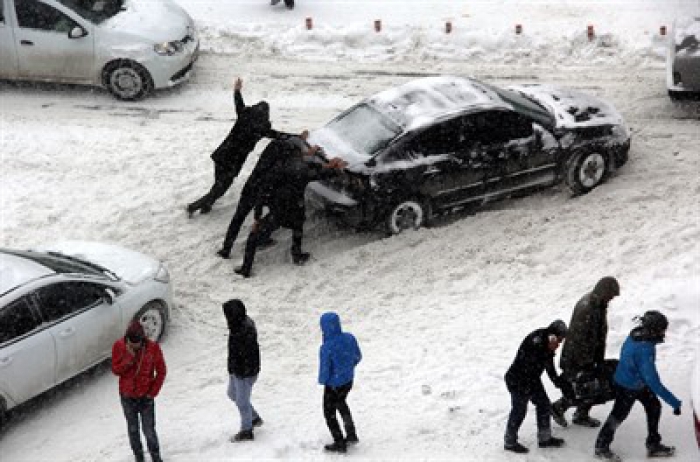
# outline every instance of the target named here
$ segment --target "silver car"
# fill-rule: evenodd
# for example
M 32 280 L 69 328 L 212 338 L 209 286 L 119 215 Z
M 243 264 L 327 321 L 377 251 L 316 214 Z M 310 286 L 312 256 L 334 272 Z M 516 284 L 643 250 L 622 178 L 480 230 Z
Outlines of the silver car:
M 103 86 L 119 99 L 134 100 L 144 97 L 152 90 L 174 86 L 188 79 L 198 54 L 199 45 L 192 18 L 180 7 L 169 0 L 0 0 L 0 78 L 4 79 L 59 82 Z
M 700 96 L 700 17 L 688 17 L 675 20 L 669 43 L 667 65 L 667 85 L 669 96 L 673 99 L 678 99 L 688 96 Z
M 113 245 L 88 242 L 69 241 L 30 251 L 0 249 L 0 423 L 6 411 L 73 377 L 110 357 L 113 343 L 123 335 L 130 320 L 139 319 L 150 339 L 157 340 L 163 336 L 173 302 L 169 273 L 162 263 L 138 252 Z

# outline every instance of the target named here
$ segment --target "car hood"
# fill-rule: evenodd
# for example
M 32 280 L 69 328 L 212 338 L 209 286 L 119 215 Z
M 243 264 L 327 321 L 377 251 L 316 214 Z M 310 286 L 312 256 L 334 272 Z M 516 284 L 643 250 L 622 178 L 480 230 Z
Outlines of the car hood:
M 48 245 L 41 246 L 33 250 L 45 252 L 57 252 L 62 254 L 91 262 L 110 270 L 121 279 L 131 284 L 137 284 L 155 276 L 161 265 L 158 260 L 138 252 L 117 245 L 83 241 L 64 241 Z
M 348 163 L 347 170 L 354 171 L 364 171 L 366 168 L 364 164 L 372 158 L 365 153 L 361 153 L 356 150 L 333 130 L 327 127 L 323 127 L 313 131 L 310 135 L 308 140 L 310 145 L 317 145 L 321 147 L 324 153 L 329 159 L 336 158 L 340 158 Z
M 149 39 L 156 43 L 168 41 L 181 40 L 187 35 L 194 36 L 194 22 L 187 12 L 178 5 L 169 0 L 126 0 L 124 4 L 124 10 L 101 24 L 102 28 L 112 29 L 124 33 L 135 35 Z
M 518 85 L 507 87 L 511 90 L 518 92 L 534 100 L 546 108 L 555 118 L 557 128 L 578 128 L 603 125 L 622 125 L 624 122 L 622 117 L 612 105 L 594 96 L 576 90 L 541 84 L 532 84 L 530 85 Z

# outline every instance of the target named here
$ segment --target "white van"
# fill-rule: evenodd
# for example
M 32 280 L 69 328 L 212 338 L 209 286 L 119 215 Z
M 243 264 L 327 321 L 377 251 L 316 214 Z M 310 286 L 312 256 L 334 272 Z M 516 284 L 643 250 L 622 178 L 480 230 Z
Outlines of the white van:
M 118 99 L 129 100 L 140 99 L 154 89 L 171 87 L 188 79 L 199 50 L 199 43 L 192 18 L 179 6 L 170 0 L 0 0 L 0 79 L 46 81 L 104 86 Z

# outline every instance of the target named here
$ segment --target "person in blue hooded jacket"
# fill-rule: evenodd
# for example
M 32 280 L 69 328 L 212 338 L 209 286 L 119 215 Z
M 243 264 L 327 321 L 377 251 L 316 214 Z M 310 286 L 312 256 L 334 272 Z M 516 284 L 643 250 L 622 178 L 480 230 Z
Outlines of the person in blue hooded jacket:
M 647 453 L 648 457 L 667 457 L 675 454 L 675 448 L 663 445 L 658 429 L 662 409 L 659 397 L 672 407 L 676 416 L 681 414 L 681 401 L 670 392 L 661 382 L 655 365 L 656 345 L 663 342 L 668 324 L 666 316 L 655 310 L 650 310 L 638 319 L 640 325 L 633 329 L 623 345 L 618 366 L 615 372 L 616 398 L 610 414 L 600 431 L 596 441 L 595 455 L 602 459 L 619 462 L 623 459 L 609 449 L 614 437 L 615 431 L 627 417 L 636 401 L 640 401 L 644 407 L 647 418 L 648 435 L 646 441 Z
M 323 408 L 324 416 L 334 442 L 325 446 L 326 451 L 344 453 L 347 449 L 347 445 L 359 443 L 351 413 L 346 401 L 348 395 L 353 385 L 355 367 L 363 358 L 357 340 L 352 334 L 342 331 L 339 316 L 333 312 L 326 312 L 321 316 L 320 323 L 323 336 L 323 340 L 320 350 L 319 384 L 324 385 Z M 336 416 L 338 411 L 343 419 L 346 434 L 344 438 Z

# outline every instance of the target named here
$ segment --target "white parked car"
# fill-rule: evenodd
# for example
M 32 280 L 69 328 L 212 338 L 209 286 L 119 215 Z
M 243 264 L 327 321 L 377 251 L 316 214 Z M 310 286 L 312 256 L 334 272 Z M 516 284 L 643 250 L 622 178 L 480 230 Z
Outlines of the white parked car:
M 198 54 L 199 44 L 192 18 L 179 6 L 170 0 L 0 0 L 0 79 L 60 82 L 103 86 L 119 99 L 134 100 L 144 97 L 152 90 L 174 86 L 188 79 Z
M 156 341 L 163 336 L 173 302 L 169 273 L 162 263 L 146 255 L 114 245 L 88 242 L 69 241 L 29 251 L 0 249 L 0 422 L 6 411 L 73 377 L 110 357 L 113 343 L 124 334 L 129 323 L 136 318 L 141 322 L 148 337 Z

